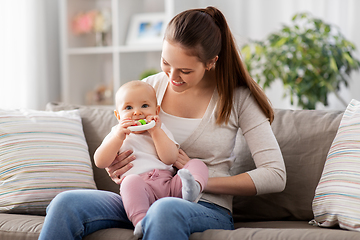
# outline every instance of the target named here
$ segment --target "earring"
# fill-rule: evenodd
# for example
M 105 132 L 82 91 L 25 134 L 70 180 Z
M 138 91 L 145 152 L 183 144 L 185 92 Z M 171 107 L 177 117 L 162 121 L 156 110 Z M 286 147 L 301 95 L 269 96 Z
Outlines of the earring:
M 205 69 L 208 71 L 210 71 L 215 65 L 215 63 L 214 63 L 209 67 Z

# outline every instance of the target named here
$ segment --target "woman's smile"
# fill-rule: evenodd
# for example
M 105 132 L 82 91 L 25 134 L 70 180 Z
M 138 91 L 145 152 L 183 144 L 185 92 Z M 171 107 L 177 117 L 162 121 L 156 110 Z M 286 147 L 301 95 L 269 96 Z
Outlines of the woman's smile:
M 182 81 L 179 81 L 171 80 L 171 83 L 176 86 L 181 86 L 186 83 Z

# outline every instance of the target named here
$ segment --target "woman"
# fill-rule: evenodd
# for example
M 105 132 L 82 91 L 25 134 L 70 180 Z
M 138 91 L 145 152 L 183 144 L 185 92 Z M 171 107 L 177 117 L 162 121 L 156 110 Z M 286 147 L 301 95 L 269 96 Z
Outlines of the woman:
M 285 168 L 281 152 L 270 126 L 273 119 L 273 111 L 267 98 L 260 87 L 252 80 L 241 61 L 231 33 L 224 16 L 219 10 L 213 7 L 203 9 L 194 9 L 182 12 L 173 18 L 167 27 L 164 39 L 161 61 L 162 73 L 150 77 L 145 80 L 156 88 L 158 100 L 162 110 L 160 116 L 181 146 L 179 157 L 174 165 L 180 170 L 191 158 L 198 158 L 205 162 L 209 170 L 209 181 L 198 203 L 193 203 L 177 198 L 162 198 L 152 205 L 142 222 L 143 239 L 166 239 L 168 235 L 175 239 L 188 239 L 191 233 L 204 231 L 208 229 L 234 229 L 231 213 L 232 205 L 232 195 L 248 196 L 280 191 L 284 190 L 286 179 Z M 58 195 L 49 206 L 40 239 L 78 239 L 97 230 L 111 227 L 132 228 L 122 205 L 121 197 L 113 193 L 97 191 L 79 191 L 66 192 Z M 229 170 L 235 159 L 232 152 L 239 127 L 241 129 L 250 149 L 257 169 L 230 177 Z M 107 170 L 114 181 L 119 184 L 121 175 L 131 168 L 131 162 L 135 157 L 124 151 Z

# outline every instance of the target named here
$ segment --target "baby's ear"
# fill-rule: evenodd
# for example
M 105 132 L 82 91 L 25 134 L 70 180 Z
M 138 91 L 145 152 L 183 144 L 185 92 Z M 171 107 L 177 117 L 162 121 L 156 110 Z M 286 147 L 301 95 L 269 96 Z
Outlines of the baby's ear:
M 160 105 L 157 106 L 156 115 L 159 115 L 160 111 Z
M 114 113 L 118 121 L 120 121 L 120 115 L 117 110 L 114 110 Z

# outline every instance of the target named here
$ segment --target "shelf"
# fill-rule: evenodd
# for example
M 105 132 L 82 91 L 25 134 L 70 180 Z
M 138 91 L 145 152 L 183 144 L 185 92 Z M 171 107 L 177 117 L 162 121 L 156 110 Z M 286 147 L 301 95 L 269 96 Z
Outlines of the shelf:
M 71 48 L 67 49 L 67 54 L 71 55 L 75 55 L 96 54 L 104 54 L 117 52 L 120 53 L 142 52 L 161 51 L 162 49 L 162 44 L 154 44 L 150 45 L 127 45 L 115 47 L 111 46 L 105 47 L 93 47 L 75 48 Z
M 69 48 L 67 51 L 68 54 L 71 55 L 91 54 L 98 54 L 111 53 L 114 51 L 114 47 L 110 46 L 108 47 L 95 47 L 77 48 Z
M 162 45 L 160 42 L 160 44 L 142 45 L 129 45 L 119 46 L 117 50 L 117 51 L 126 53 L 135 52 L 144 52 L 157 51 L 161 51 L 162 49 Z
M 161 72 L 160 62 L 162 47 L 162 43 L 150 44 L 140 44 L 127 45 L 126 40 L 129 33 L 129 28 L 133 16 L 137 14 L 158 13 L 164 13 L 169 19 L 173 16 L 174 10 L 174 0 L 59 0 L 60 16 L 61 43 L 62 95 L 62 101 L 75 104 L 87 104 L 90 94 L 96 92 L 96 90 L 105 86 L 114 93 L 121 85 L 131 80 L 138 79 L 144 70 L 151 69 L 156 69 Z M 112 17 L 112 24 L 111 29 L 106 36 L 107 42 L 106 46 L 97 47 L 94 33 L 79 35 L 73 34 L 71 30 L 71 21 L 78 13 L 91 11 L 96 9 L 109 9 Z M 89 104 L 98 104 L 95 102 Z

